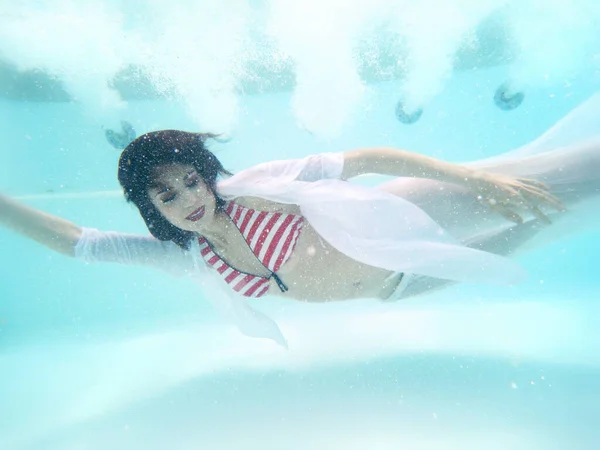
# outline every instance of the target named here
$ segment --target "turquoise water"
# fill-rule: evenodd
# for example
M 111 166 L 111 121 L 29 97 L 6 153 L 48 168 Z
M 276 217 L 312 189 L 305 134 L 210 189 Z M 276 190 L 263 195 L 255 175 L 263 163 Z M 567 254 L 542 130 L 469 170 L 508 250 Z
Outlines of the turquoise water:
M 588 228 L 520 258 L 530 273 L 529 281 L 515 288 L 462 286 L 395 304 L 381 304 L 370 300 L 309 305 L 276 299 L 256 301 L 254 305 L 276 318 L 291 344 L 288 352 L 269 342 L 245 337 L 213 311 L 193 284 L 147 269 L 84 264 L 51 253 L 0 228 L 0 266 L 0 449 L 331 449 L 597 449 L 600 381 L 597 266 L 594 257 L 600 250 L 599 230 Z M 521 64 L 510 58 L 473 70 L 448 71 L 430 62 L 430 77 L 383 80 L 370 75 L 362 105 L 348 118 L 339 112 L 352 107 L 351 96 L 342 95 L 314 70 L 317 88 L 298 76 L 299 88 L 267 89 L 238 96 L 235 115 L 229 107 L 219 110 L 209 128 L 229 133 L 231 141 L 211 147 L 233 172 L 263 161 L 366 146 L 391 145 L 454 161 L 470 160 L 504 152 L 533 140 L 600 87 L 594 60 L 578 50 L 586 35 L 566 26 L 556 34 L 572 38 L 570 44 L 542 54 L 548 59 Z M 79 101 L 33 100 L 31 91 L 23 98 L 7 95 L 0 103 L 2 146 L 0 153 L 0 190 L 35 206 L 88 227 L 145 233 L 142 221 L 120 195 L 116 178 L 117 151 L 105 141 L 102 127 L 113 127 L 122 119 L 130 121 L 139 133 L 160 128 L 207 129 L 207 112 L 189 101 L 146 97 L 103 109 L 85 66 L 69 66 L 56 54 L 47 56 L 48 65 L 18 46 L 17 35 L 9 33 L 21 54 L 3 50 L 7 61 L 62 68 L 67 92 Z M 492 102 L 496 88 L 510 78 L 521 82 L 526 101 L 514 111 L 501 111 Z M 420 120 L 411 125 L 400 124 L 393 112 L 405 86 L 412 86 L 412 101 L 425 110 Z M 316 64 L 338 47 L 324 46 L 322 56 L 310 59 L 289 38 L 300 62 Z M 521 45 L 535 55 L 523 23 L 516 20 Z M 128 30 L 141 18 L 121 4 Z M 95 37 L 106 35 L 97 30 L 82 35 L 82 49 Z M 100 58 L 95 66 L 104 76 L 113 74 Z M 98 7 L 121 3 L 98 3 L 86 13 L 98 15 Z M 456 31 L 439 28 L 441 42 Z M 17 23 L 13 16 L 4 16 L 4 25 Z M 561 67 L 552 58 L 568 54 Z M 417 46 L 417 56 L 434 54 Z M 232 67 L 219 60 L 225 74 Z M 349 80 L 341 65 L 340 80 Z M 319 98 L 330 87 L 334 94 Z M 539 76 L 543 67 L 551 79 Z M 321 17 L 331 18 L 329 6 Z M 469 10 L 458 2 L 456 11 Z

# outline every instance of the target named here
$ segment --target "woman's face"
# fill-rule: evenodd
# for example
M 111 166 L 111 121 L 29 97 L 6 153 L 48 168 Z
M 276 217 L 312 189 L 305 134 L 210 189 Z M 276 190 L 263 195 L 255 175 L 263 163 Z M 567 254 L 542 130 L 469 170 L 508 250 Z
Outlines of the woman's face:
M 216 208 L 216 202 L 214 194 L 206 185 L 192 165 L 173 164 L 157 168 L 155 182 L 148 190 L 150 199 L 159 212 L 173 225 L 183 230 L 195 232 L 199 232 L 213 221 Z

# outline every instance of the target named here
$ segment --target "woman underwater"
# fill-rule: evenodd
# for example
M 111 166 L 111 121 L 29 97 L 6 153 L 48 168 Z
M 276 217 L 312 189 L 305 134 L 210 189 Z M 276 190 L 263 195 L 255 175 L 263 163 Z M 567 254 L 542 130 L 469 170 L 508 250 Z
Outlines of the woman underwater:
M 201 284 L 218 282 L 220 289 L 212 289 L 205 296 L 231 317 L 245 334 L 286 342 L 275 323 L 248 305 L 245 299 L 275 295 L 315 302 L 361 298 L 393 300 L 423 293 L 453 282 L 515 283 L 522 279 L 525 271 L 508 257 L 556 218 L 569 215 L 579 203 L 598 196 L 600 185 L 600 143 L 589 136 L 567 137 L 563 132 L 600 105 L 600 99 L 593 97 L 534 143 L 501 156 L 466 164 L 452 164 L 401 150 L 382 148 L 313 155 L 303 159 L 262 163 L 232 176 L 205 146 L 208 135 L 172 130 L 155 131 L 138 137 L 124 149 L 119 160 L 118 177 L 127 200 L 136 205 L 152 236 L 131 235 L 86 228 L 33 209 L 0 195 L 0 223 L 56 251 L 89 262 L 104 261 L 161 268 L 175 275 L 189 274 Z M 398 177 L 392 181 L 372 188 L 347 181 L 368 172 Z

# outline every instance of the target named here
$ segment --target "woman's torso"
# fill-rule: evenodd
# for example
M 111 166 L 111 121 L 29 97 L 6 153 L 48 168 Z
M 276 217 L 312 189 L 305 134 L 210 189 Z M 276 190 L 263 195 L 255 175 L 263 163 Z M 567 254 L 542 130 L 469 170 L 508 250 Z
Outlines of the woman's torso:
M 310 224 L 306 223 L 298 242 L 295 251 L 286 264 L 279 270 L 279 276 L 290 286 L 289 297 L 304 301 L 325 301 L 346 300 L 358 298 L 388 298 L 393 292 L 399 281 L 399 277 L 391 277 L 393 272 L 361 263 L 340 252 L 323 239 L 319 235 Z
M 240 231 L 239 225 L 230 227 L 225 243 L 211 240 L 210 244 L 215 253 L 237 271 L 262 277 L 269 278 L 268 295 L 277 295 L 304 301 L 318 302 L 362 298 L 388 298 L 398 283 L 399 277 L 390 277 L 390 271 L 364 264 L 352 259 L 340 252 L 324 240 L 307 221 L 303 220 L 291 254 L 276 272 L 277 276 L 288 288 L 287 292 L 282 292 L 275 277 L 271 277 L 272 271 L 259 260 Z M 300 216 L 300 211 L 296 205 L 285 205 L 254 198 L 235 199 L 235 204 L 249 209 L 271 213 L 280 213 Z

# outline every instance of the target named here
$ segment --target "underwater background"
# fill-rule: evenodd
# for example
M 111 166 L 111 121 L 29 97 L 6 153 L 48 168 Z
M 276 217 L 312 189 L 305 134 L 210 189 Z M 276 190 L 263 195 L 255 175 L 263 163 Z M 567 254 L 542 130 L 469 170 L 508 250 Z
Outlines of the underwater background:
M 598 255 L 600 251 L 597 210 L 589 210 L 589 224 L 578 224 L 578 232 L 519 258 L 531 274 L 527 283 L 511 288 L 465 285 L 389 305 L 369 299 L 327 304 L 307 304 L 279 299 L 256 300 L 253 304 L 276 319 L 290 342 L 287 351 L 267 341 L 245 337 L 214 311 L 194 284 L 150 269 L 81 264 L 0 229 L 0 449 L 262 449 L 584 449 L 599 448 L 600 385 Z M 228 169 L 235 172 L 260 162 L 370 146 L 395 146 L 459 163 L 507 152 L 536 138 L 600 88 L 600 8 L 595 1 L 371 1 L 141 1 L 26 1 L 0 3 L 0 191 L 89 228 L 147 233 L 139 214 L 121 196 L 116 177 L 117 150 L 108 143 L 105 133 L 128 121 L 138 134 L 163 128 L 222 133 L 224 138 L 210 146 Z M 366 177 L 364 183 L 377 183 L 382 177 Z

